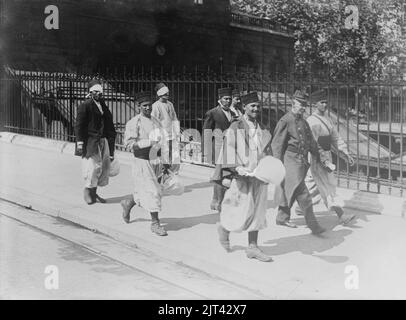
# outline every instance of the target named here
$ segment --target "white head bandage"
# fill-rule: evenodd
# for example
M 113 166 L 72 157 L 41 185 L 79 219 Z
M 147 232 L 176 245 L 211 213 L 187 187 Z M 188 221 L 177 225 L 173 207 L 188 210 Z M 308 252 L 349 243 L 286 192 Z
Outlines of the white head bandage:
M 96 91 L 101 92 L 102 94 L 103 90 L 103 88 L 100 84 L 97 84 L 93 85 L 93 86 L 89 88 L 89 92 Z
M 160 96 L 164 95 L 168 93 L 169 93 L 169 91 L 168 87 L 165 86 L 161 88 L 157 91 L 157 95 Z

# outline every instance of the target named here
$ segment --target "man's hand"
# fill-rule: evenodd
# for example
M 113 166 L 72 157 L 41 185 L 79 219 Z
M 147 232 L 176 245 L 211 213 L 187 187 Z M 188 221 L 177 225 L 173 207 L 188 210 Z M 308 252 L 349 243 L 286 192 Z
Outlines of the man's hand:
M 355 163 L 355 161 L 353 157 L 349 155 L 347 155 L 348 162 L 350 166 L 353 166 Z
M 77 142 L 76 146 L 76 150 L 75 154 L 78 156 L 83 156 L 83 142 Z
M 248 171 L 247 169 L 241 166 L 240 166 L 236 168 L 237 173 L 241 176 L 247 176 L 249 172 Z
M 148 147 L 152 146 L 151 145 L 151 141 L 148 139 L 143 139 L 139 141 L 138 140 L 137 147 L 141 149 Z
M 109 158 L 112 163 L 114 160 L 114 156 L 110 156 Z

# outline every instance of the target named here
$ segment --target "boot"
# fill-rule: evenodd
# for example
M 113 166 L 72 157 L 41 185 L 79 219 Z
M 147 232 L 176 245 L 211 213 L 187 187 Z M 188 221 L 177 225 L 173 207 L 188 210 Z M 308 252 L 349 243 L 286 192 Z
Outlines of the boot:
M 343 225 L 346 225 L 355 218 L 355 215 L 353 214 L 343 213 L 339 218 L 339 223 Z
M 279 206 L 278 209 L 278 213 L 276 217 L 276 224 L 279 225 L 288 227 L 293 228 L 297 228 L 297 227 L 294 223 L 290 222 L 290 208 L 287 206 Z
M 305 215 L 304 214 L 304 213 L 299 206 L 296 206 L 295 211 L 296 215 L 301 216 Z
M 318 235 L 326 231 L 326 229 L 320 226 L 314 214 L 312 205 L 306 209 L 305 210 L 304 215 L 305 213 L 305 220 L 308 227 L 312 230 L 312 234 L 317 235 Z
M 246 250 L 246 254 L 248 258 L 252 259 L 256 259 L 263 262 L 271 262 L 273 261 L 272 257 L 271 257 L 263 252 L 255 245 L 251 244 Z
M 312 228 L 312 234 L 314 235 L 318 235 L 325 232 L 327 230 L 319 225 L 317 226 Z
M 231 252 L 230 245 L 229 236 L 230 232 L 229 231 L 225 229 L 219 224 L 217 228 L 218 235 L 219 237 L 219 241 L 221 245 L 226 251 L 227 252 Z
M 151 225 L 151 231 L 156 234 L 160 236 L 167 236 L 167 233 L 164 228 L 160 225 L 159 220 L 157 221 L 153 221 Z
M 129 223 L 130 221 L 130 214 L 132 207 L 136 204 L 132 197 L 131 199 L 126 199 L 121 201 L 120 203 L 123 209 L 122 216 L 125 223 Z
M 92 189 L 90 188 L 84 188 L 84 199 L 87 204 L 90 205 L 95 203 L 95 201 L 92 196 Z
M 106 203 L 106 200 L 100 197 L 97 193 L 97 187 L 93 188 L 92 189 L 92 195 L 95 202 L 98 201 L 101 203 Z
M 210 209 L 213 211 L 221 212 L 221 206 L 218 204 L 214 202 L 212 202 L 210 206 Z

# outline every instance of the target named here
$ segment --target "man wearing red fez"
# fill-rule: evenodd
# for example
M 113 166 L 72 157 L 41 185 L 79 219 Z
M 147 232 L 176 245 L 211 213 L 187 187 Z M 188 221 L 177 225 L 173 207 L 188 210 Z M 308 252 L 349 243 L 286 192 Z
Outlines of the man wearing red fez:
M 228 129 L 232 121 L 236 119 L 236 115 L 230 110 L 232 96 L 232 92 L 231 88 L 222 88 L 218 90 L 218 104 L 215 108 L 211 109 L 206 113 L 203 128 L 203 154 L 204 162 L 209 163 L 216 164 L 223 141 L 223 135 L 225 130 Z M 211 203 L 211 210 L 221 212 L 221 203 L 224 196 L 225 188 L 217 184 L 214 184 L 213 195 Z
M 159 216 L 161 209 L 162 190 L 158 178 L 162 171 L 162 166 L 160 158 L 158 156 L 158 151 L 161 147 L 163 132 L 160 121 L 151 115 L 152 109 L 152 101 L 150 92 L 141 92 L 135 97 L 140 107 L 140 113 L 131 119 L 126 125 L 124 137 L 124 144 L 134 155 L 132 166 L 132 174 L 134 182 L 134 189 L 133 196 L 129 199 L 121 201 L 123 209 L 123 218 L 126 223 L 130 223 L 130 212 L 136 203 L 146 210 L 150 212 L 152 221 L 151 226 L 151 231 L 160 236 L 166 236 L 168 232 L 160 225 Z
M 257 243 L 259 230 L 266 228 L 266 218 L 268 191 L 268 184 L 256 177 L 251 175 L 257 167 L 261 159 L 273 153 L 270 148 L 271 134 L 258 121 L 260 110 L 260 103 L 256 92 L 252 92 L 242 97 L 245 114 L 232 123 L 226 132 L 221 157 L 221 163 L 222 169 L 231 171 L 234 177 L 226 194 L 223 205 L 223 209 L 220 214 L 220 222 L 218 229 L 220 243 L 227 252 L 231 252 L 229 236 L 230 232 L 248 232 L 248 247 L 246 251 L 247 257 L 266 262 L 272 261 L 272 258 L 260 250 Z
M 239 90 L 237 89 L 233 89 L 232 94 L 232 100 L 230 108 L 231 112 L 234 113 L 235 117 L 235 118 L 239 118 L 243 114 L 241 106 L 241 95 Z

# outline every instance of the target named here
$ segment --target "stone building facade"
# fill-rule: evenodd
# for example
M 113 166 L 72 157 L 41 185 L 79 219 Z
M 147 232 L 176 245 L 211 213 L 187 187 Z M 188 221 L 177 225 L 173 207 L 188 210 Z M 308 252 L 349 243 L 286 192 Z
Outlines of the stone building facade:
M 290 32 L 263 19 L 235 14 L 231 13 L 229 0 L 87 0 L 83 1 L 61 0 L 55 2 L 59 18 L 59 29 L 48 30 L 43 23 L 50 14 L 44 12 L 50 2 L 45 0 L 0 0 L 1 8 L 1 22 L 4 34 L 0 48 L 5 63 L 18 68 L 53 71 L 74 71 L 80 68 L 91 72 L 105 67 L 126 67 L 159 65 L 175 67 L 194 66 L 221 68 L 226 71 L 248 67 L 259 72 L 288 72 L 293 68 L 294 40 Z

